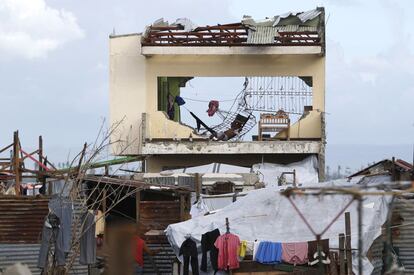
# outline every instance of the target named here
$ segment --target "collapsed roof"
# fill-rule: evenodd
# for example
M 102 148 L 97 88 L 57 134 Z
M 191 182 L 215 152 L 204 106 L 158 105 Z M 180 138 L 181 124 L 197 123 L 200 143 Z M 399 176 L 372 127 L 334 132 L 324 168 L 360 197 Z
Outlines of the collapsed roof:
M 256 46 L 260 45 L 271 46 L 324 46 L 324 35 L 325 31 L 324 12 L 324 8 L 316 8 L 316 9 L 304 12 L 290 12 L 261 20 L 256 20 L 249 16 L 244 16 L 240 22 L 228 24 L 219 24 L 212 26 L 197 26 L 187 18 L 181 18 L 170 24 L 162 19 L 157 20 L 151 25 L 147 27 L 144 33 L 142 43 L 143 46 L 243 46 Z
M 369 175 L 384 174 L 390 174 L 392 173 L 392 169 L 394 169 L 399 172 L 406 173 L 412 172 L 414 168 L 413 165 L 403 160 L 399 159 L 394 160 L 394 161 L 390 159 L 384 159 L 369 166 L 349 176 L 349 178 L 350 178 L 363 175 L 365 176 Z

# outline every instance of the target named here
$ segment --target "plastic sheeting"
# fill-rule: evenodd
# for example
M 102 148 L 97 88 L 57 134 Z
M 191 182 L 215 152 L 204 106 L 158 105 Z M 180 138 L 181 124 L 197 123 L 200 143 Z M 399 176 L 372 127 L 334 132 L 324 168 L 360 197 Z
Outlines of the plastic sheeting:
M 302 161 L 289 164 L 285 165 L 268 163 L 255 164 L 252 168 L 254 172 L 258 172 L 263 176 L 259 179 L 267 186 L 278 186 L 278 179 L 283 172 L 292 172 L 294 169 L 296 172 L 296 184 L 309 184 L 318 182 L 318 165 L 316 156 L 310 156 Z M 293 182 L 293 175 L 286 175 L 287 182 Z
M 226 164 L 220 163 L 212 163 L 210 164 L 205 165 L 176 169 L 172 171 L 175 173 L 249 173 L 251 172 L 251 168 L 245 167 Z
M 294 242 L 314 240 L 315 238 L 287 199 L 280 193 L 281 187 L 267 187 L 267 188 L 250 191 L 243 197 L 214 214 L 206 216 L 202 216 L 183 222 L 169 225 L 166 230 L 166 234 L 171 245 L 177 255 L 180 246 L 189 233 L 200 247 L 201 234 L 219 227 L 220 232 L 225 232 L 225 217 L 229 218 L 231 232 L 238 235 L 241 240 L 265 240 L 279 242 Z M 297 206 L 312 226 L 316 232 L 321 232 L 334 218 L 345 205 L 352 199 L 348 196 L 340 195 L 318 196 L 295 196 L 293 200 Z M 385 222 L 390 198 L 385 196 L 366 196 L 363 203 L 363 268 L 364 274 L 370 274 L 374 268 L 365 256 L 372 243 L 381 233 L 381 226 Z M 322 237 L 330 239 L 330 248 L 338 248 L 338 233 L 344 233 L 345 227 L 343 214 Z M 351 215 L 352 248 L 356 250 L 358 246 L 357 229 L 357 202 L 353 202 L 347 210 Z M 321 183 L 324 186 L 348 186 L 352 184 L 345 180 Z M 357 255 L 353 253 L 353 266 L 355 273 L 357 270 Z M 316 186 L 320 184 L 312 184 Z
M 205 195 L 201 194 L 199 200 L 192 205 L 190 212 L 192 218 L 204 215 L 207 213 L 213 213 L 220 210 L 225 207 L 233 203 L 234 201 L 234 196 L 236 196 L 236 201 L 240 196 L 245 196 L 246 192 L 243 192 L 235 194 L 234 193 L 219 195 Z

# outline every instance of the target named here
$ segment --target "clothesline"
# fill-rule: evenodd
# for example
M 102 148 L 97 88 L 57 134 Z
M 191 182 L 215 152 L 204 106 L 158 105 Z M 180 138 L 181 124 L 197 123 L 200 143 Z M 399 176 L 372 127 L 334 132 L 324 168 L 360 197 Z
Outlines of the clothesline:
M 198 102 L 209 103 L 211 100 L 196 99 L 185 97 L 181 97 L 186 100 Z M 232 102 L 236 100 L 236 98 L 232 99 L 218 100 L 221 102 Z
M 217 227 L 216 229 L 204 233 L 201 238 L 201 249 L 202 253 L 200 270 L 207 272 L 207 255 L 210 251 L 210 258 L 211 266 L 214 271 L 221 270 L 231 270 L 240 268 L 239 262 L 243 261 L 245 255 L 252 255 L 254 261 L 264 264 L 279 264 L 283 262 L 288 264 L 299 265 L 307 264 L 311 266 L 321 262 L 326 265 L 330 264 L 329 239 L 325 239 L 318 241 L 312 241 L 291 243 L 264 241 L 253 241 L 240 240 L 238 236 L 228 231 L 221 235 Z M 192 268 L 193 274 L 199 275 L 198 255 L 197 246 L 191 235 L 180 245 L 179 256 L 183 255 L 184 267 L 184 274 L 188 274 L 190 262 Z M 228 221 L 226 218 L 226 226 L 228 226 Z

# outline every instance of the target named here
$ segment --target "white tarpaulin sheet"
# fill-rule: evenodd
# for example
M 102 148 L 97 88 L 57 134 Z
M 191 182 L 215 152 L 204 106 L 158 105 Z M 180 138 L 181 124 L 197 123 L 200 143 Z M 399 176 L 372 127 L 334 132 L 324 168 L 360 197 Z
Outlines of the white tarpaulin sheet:
M 209 213 L 218 211 L 234 202 L 234 192 L 229 194 L 215 195 L 207 195 L 201 194 L 199 200 L 192 205 L 190 212 L 192 218 Z M 247 192 L 244 192 L 236 194 L 236 201 L 240 197 L 245 195 Z
M 250 173 L 252 168 L 248 168 L 240 166 L 231 165 L 220 163 L 213 163 L 205 165 L 190 167 L 172 170 L 176 173 Z
M 225 207 L 220 211 L 214 214 L 206 216 L 200 216 L 187 221 L 170 225 L 166 230 L 166 234 L 170 243 L 177 255 L 180 246 L 189 233 L 200 247 L 201 235 L 218 227 L 221 232 L 225 232 L 225 217 L 229 219 L 231 232 L 238 235 L 243 241 L 265 240 L 279 242 L 297 242 L 314 240 L 315 238 L 288 200 L 280 193 L 281 187 L 268 187 L 247 192 L 246 196 L 239 198 L 236 202 Z M 339 211 L 349 203 L 351 197 L 343 195 L 331 195 L 327 196 L 296 196 L 292 199 L 317 233 L 319 233 L 338 215 Z M 367 252 L 372 243 L 381 233 L 381 226 L 386 220 L 389 198 L 382 196 L 365 196 L 363 204 L 363 255 Z M 342 215 L 322 237 L 330 239 L 330 248 L 338 248 L 338 234 L 345 232 L 344 216 Z M 347 210 L 351 214 L 352 248 L 356 250 L 358 246 L 357 229 L 358 221 L 357 203 L 355 200 Z M 313 187 L 318 185 L 329 186 L 341 186 L 350 185 L 345 179 L 328 183 L 312 184 Z M 374 268 L 365 256 L 363 260 L 364 274 L 370 274 Z M 357 261 L 356 254 L 353 254 L 353 263 L 354 271 L 357 271 Z
M 259 172 L 263 177 L 259 178 L 265 183 L 266 186 L 278 186 L 278 179 L 283 172 L 293 172 L 295 169 L 296 177 L 296 183 L 299 184 L 318 183 L 318 164 L 316 156 L 311 156 L 299 162 L 295 162 L 287 165 L 280 164 L 266 163 L 262 163 L 253 165 L 252 170 L 255 172 Z M 286 175 L 287 182 L 293 182 L 293 175 Z
M 229 196 L 228 197 L 206 198 L 200 197 L 200 199 L 196 203 L 192 205 L 190 212 L 192 218 L 214 211 L 219 210 L 232 203 L 233 203 L 233 198 Z

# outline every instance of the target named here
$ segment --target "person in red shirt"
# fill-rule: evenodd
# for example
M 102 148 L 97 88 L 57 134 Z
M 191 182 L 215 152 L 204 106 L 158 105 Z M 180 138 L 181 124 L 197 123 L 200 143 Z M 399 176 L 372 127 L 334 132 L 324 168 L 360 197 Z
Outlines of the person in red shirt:
M 144 260 L 144 252 L 151 256 L 152 256 L 160 252 L 160 249 L 156 250 L 153 250 L 149 249 L 145 242 L 141 237 L 141 234 L 139 229 L 137 229 L 135 234 L 133 238 L 134 242 L 134 261 L 135 259 L 134 268 L 134 275 L 138 275 L 143 274 Z

